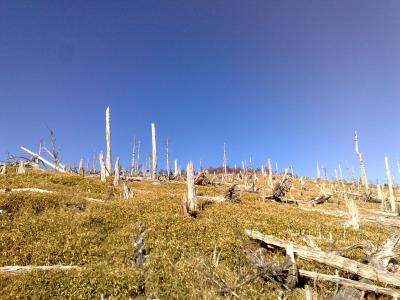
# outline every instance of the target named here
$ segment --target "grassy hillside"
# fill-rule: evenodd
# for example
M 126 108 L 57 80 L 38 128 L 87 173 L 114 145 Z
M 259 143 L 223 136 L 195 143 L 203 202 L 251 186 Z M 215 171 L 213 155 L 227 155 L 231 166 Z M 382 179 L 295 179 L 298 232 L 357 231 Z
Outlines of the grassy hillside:
M 0 299 L 30 298 L 35 299 L 98 299 L 102 296 L 107 299 L 146 299 L 150 297 L 165 299 L 226 299 L 238 297 L 244 299 L 275 299 L 282 289 L 272 283 L 259 281 L 243 285 L 232 294 L 221 296 L 217 293 L 224 284 L 234 285 L 240 272 L 245 272 L 249 267 L 243 250 L 257 246 L 245 237 L 243 229 L 253 229 L 304 245 L 304 240 L 295 235 L 303 231 L 316 237 L 320 248 L 327 250 L 369 239 L 377 246 L 390 235 L 390 230 L 376 225 L 363 224 L 361 231 L 344 230 L 342 219 L 313 212 L 306 212 L 294 207 L 269 201 L 261 201 L 258 194 L 244 193 L 240 196 L 241 202 L 236 204 L 222 203 L 207 204 L 196 218 L 183 217 L 178 213 L 185 185 L 178 183 L 165 183 L 137 182 L 129 183 L 135 193 L 132 200 L 121 200 L 122 189 L 113 187 L 111 177 L 107 183 L 101 183 L 99 178 L 59 174 L 51 172 L 29 170 L 25 175 L 8 174 L 0 177 L 0 189 L 25 187 L 46 189 L 54 193 L 40 193 L 22 192 L 0 193 L 0 208 L 7 213 L 0 214 L 0 266 L 19 265 L 78 265 L 80 269 L 64 271 L 35 271 L 12 274 L 0 274 Z M 139 222 L 143 223 L 146 229 L 145 242 L 149 254 L 143 272 L 135 271 L 132 266 L 135 239 Z M 222 195 L 225 189 L 212 187 L 197 187 L 198 194 L 209 195 Z M 318 192 L 310 190 L 313 183 L 308 182 L 309 191 L 294 190 L 293 194 L 296 199 L 314 197 Z M 303 299 L 304 291 L 299 287 L 293 291 L 282 291 L 290 299 Z M 334 285 L 316 282 L 315 287 L 319 293 L 327 294 L 334 289 Z M 322 270 L 320 266 L 299 260 L 300 266 L 309 270 Z M 211 263 L 214 249 L 222 252 L 220 262 L 217 267 Z M 336 209 L 345 207 L 334 199 L 334 203 L 322 205 Z M 362 252 L 352 251 L 349 257 L 360 257 Z M 323 268 L 323 271 L 335 274 L 333 269 Z M 282 257 L 281 253 L 276 253 L 276 259 Z M 334 242 L 328 240 L 331 232 Z

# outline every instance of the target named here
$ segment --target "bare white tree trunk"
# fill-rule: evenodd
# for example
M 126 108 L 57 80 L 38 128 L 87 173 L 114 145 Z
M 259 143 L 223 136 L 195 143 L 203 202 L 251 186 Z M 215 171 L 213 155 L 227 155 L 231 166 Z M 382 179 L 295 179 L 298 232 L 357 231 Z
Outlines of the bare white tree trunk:
M 80 176 L 84 176 L 84 174 L 83 161 L 81 158 L 79 165 L 79 174 Z
M 112 166 L 111 147 L 111 138 L 110 119 L 110 109 L 111 108 L 107 107 L 106 112 L 106 176 L 110 176 L 112 172 Z
M 355 151 L 357 155 L 359 162 L 360 165 L 361 181 L 364 186 L 366 191 L 370 190 L 369 189 L 368 183 L 365 166 L 362 157 L 362 153 L 359 152 L 358 141 L 358 134 L 356 130 L 354 139 L 355 143 Z
M 273 188 L 273 184 L 272 173 L 273 172 L 272 167 L 271 159 L 269 157 L 268 159 L 268 184 L 270 188 Z
M 396 199 L 394 195 L 393 186 L 393 184 L 390 170 L 387 156 L 385 154 L 385 162 L 386 174 L 388 185 L 389 196 L 389 200 L 392 212 L 396 212 L 397 211 L 396 204 Z
M 317 159 L 317 179 L 320 179 L 321 177 L 320 169 L 319 162 Z
M 151 123 L 152 137 L 152 178 L 154 179 L 156 178 L 157 170 L 157 160 L 156 141 L 156 133 L 155 124 L 153 123 Z
M 114 172 L 114 179 L 113 184 L 114 186 L 118 186 L 120 182 L 120 170 L 119 161 L 119 157 L 118 157 L 115 163 Z
M 16 174 L 25 174 L 26 172 L 23 161 L 20 161 L 16 171 Z
M 99 155 L 100 171 L 100 177 L 102 182 L 106 182 L 106 168 L 104 160 L 104 157 L 102 152 L 101 151 Z
M 140 172 L 140 145 L 141 143 L 139 139 L 138 143 L 137 154 L 137 160 L 136 165 L 137 163 L 136 171 L 139 172 Z
M 227 175 L 227 160 L 226 149 L 226 145 L 224 142 L 224 149 L 223 158 L 223 162 L 224 174 Z
M 339 170 L 340 180 L 343 181 L 343 175 L 341 165 L 340 163 L 338 167 L 339 167 Z
M 177 177 L 179 172 L 178 171 L 178 162 L 175 158 L 174 163 L 174 176 Z
M 346 205 L 348 209 L 350 217 L 350 220 L 346 223 L 355 230 L 359 230 L 360 226 L 360 221 L 358 209 L 352 197 L 353 196 L 348 197 L 347 193 L 344 193 L 344 197 Z
M 167 138 L 166 143 L 166 174 L 168 178 L 170 174 L 169 165 L 169 142 Z
M 132 161 L 131 172 L 131 176 L 134 176 L 135 172 L 136 174 L 135 165 L 136 167 L 135 162 L 135 151 L 136 143 L 136 139 L 134 136 L 134 139 L 132 149 Z
M 193 210 L 191 211 L 197 210 L 196 191 L 195 192 L 194 177 L 194 172 L 193 163 L 190 161 L 187 166 L 187 199 L 189 210 Z

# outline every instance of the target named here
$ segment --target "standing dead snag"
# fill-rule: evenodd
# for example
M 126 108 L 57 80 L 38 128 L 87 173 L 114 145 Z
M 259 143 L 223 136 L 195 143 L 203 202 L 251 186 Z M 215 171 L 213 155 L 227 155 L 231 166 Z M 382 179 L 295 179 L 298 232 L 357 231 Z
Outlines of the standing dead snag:
M 106 176 L 110 176 L 112 172 L 112 167 L 111 148 L 111 138 L 110 119 L 110 109 L 111 108 L 107 107 L 106 112 Z
M 174 163 L 174 177 L 177 178 L 179 174 L 178 169 L 178 162 L 175 158 Z
M 24 165 L 24 162 L 22 161 L 20 161 L 17 168 L 16 173 L 17 174 L 25 174 L 26 172 Z
M 350 220 L 349 220 L 344 224 L 347 226 L 351 227 L 355 230 L 359 230 L 360 228 L 360 219 L 358 210 L 357 206 L 354 201 L 351 195 L 349 197 L 345 192 L 343 195 L 350 216 Z
M 101 151 L 99 155 L 100 171 L 100 177 L 102 182 L 106 182 L 106 168 L 104 160 L 104 157 L 102 152 Z
M 137 236 L 134 242 L 134 249 L 135 247 L 134 255 L 132 263 L 132 267 L 136 270 L 142 270 L 144 266 L 146 260 L 147 254 L 147 250 L 144 243 L 144 238 L 145 232 L 143 223 L 139 223 Z
M 123 197 L 125 200 L 129 200 L 129 199 L 133 198 L 134 193 L 132 189 L 127 185 L 126 181 L 123 181 Z
M 136 138 L 134 137 L 132 149 L 132 162 L 130 175 L 133 176 L 134 176 L 136 172 L 135 157 L 135 150 Z
M 168 179 L 170 174 L 169 165 L 169 141 L 167 138 L 166 143 L 166 175 Z
M 84 174 L 83 161 L 81 158 L 79 165 L 79 174 L 80 176 L 84 176 Z
M 368 183 L 365 167 L 364 162 L 362 157 L 362 153 L 359 152 L 358 141 L 358 134 L 356 130 L 355 132 L 354 140 L 355 142 L 355 151 L 357 155 L 359 161 L 360 167 L 361 177 L 361 181 L 364 186 L 366 191 L 368 191 L 369 188 Z
M 114 179 L 113 184 L 115 185 L 113 186 L 118 186 L 120 182 L 120 170 L 119 161 L 119 157 L 118 157 L 115 164 Z
M 393 184 L 390 170 L 388 160 L 388 158 L 385 154 L 385 162 L 386 174 L 388 185 L 389 196 L 389 200 L 392 212 L 396 212 L 397 211 L 396 204 L 396 199 L 394 195 L 393 186 Z
M 287 169 L 282 179 L 281 182 L 276 184 L 273 190 L 273 193 L 272 198 L 275 200 L 282 202 L 285 195 L 290 191 L 292 184 L 292 177 L 287 175 Z
M 194 182 L 194 170 L 193 163 L 190 161 L 187 166 L 187 200 L 189 211 L 196 211 L 198 207 L 197 208 L 196 192 Z
M 157 159 L 156 140 L 156 133 L 155 124 L 153 123 L 151 123 L 152 137 L 152 178 L 154 179 L 156 178 L 157 170 Z

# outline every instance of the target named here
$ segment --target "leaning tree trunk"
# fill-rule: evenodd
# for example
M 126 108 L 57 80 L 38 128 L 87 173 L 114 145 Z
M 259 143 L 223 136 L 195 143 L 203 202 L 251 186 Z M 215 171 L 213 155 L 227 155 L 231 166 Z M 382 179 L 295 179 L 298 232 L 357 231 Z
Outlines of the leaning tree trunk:
M 111 108 L 107 107 L 106 112 L 106 176 L 110 176 L 112 172 L 112 167 L 111 148 L 111 138 L 110 119 L 110 109 Z
M 116 161 L 114 171 L 115 169 L 114 174 L 114 180 L 113 182 L 114 186 L 118 186 L 120 182 L 120 171 L 119 160 L 119 156 Z

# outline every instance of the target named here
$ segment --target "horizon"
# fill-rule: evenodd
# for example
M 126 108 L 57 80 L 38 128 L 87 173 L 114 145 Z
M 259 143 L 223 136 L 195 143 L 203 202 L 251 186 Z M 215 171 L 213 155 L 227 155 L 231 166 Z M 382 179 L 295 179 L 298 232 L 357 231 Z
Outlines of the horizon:
M 200 159 L 203 167 L 222 167 L 224 142 L 227 150 L 227 165 L 240 168 L 243 160 L 259 168 L 271 158 L 274 171 L 276 161 L 281 172 L 292 165 L 297 175 L 315 178 L 317 161 L 328 169 L 329 178 L 333 177 L 334 168 L 341 164 L 344 177 L 348 178 L 346 163 L 355 170 L 355 176 L 359 178 L 359 166 L 354 147 L 354 130 L 358 130 L 360 151 L 363 155 L 369 183 L 386 182 L 384 156 L 388 155 L 392 174 L 396 183 L 400 182 L 397 163 L 400 152 L 400 143 L 394 133 L 400 108 L 400 37 L 396 31 L 400 24 L 400 1 L 388 1 L 383 4 L 353 0 L 332 2 L 284 1 L 257 1 L 249 3 L 238 1 L 168 2 L 156 1 L 119 2 L 114 5 L 101 1 L 80 3 L 43 1 L 39 3 L 4 1 L 0 5 L 0 96 L 2 107 L 0 122 L 0 161 L 7 160 L 7 153 L 21 154 L 19 147 L 24 146 L 36 152 L 40 139 L 48 140 L 48 127 L 54 129 L 63 163 L 77 165 L 80 159 L 92 159 L 93 154 L 105 153 L 105 108 L 110 105 L 113 163 L 118 156 L 124 168 L 130 165 L 133 139 L 141 140 L 142 164 L 146 154 L 151 154 L 151 136 L 150 123 L 155 122 L 157 134 L 158 170 L 165 169 L 165 140 L 169 139 L 170 163 L 177 158 L 183 170 L 190 159 L 198 169 Z

